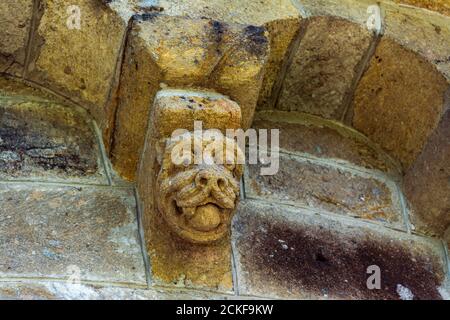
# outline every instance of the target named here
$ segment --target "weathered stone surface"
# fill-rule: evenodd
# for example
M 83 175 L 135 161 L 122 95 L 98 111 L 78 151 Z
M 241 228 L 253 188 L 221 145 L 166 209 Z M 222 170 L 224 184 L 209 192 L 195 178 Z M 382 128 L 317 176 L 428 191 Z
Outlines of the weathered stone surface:
M 334 160 L 342 164 L 352 164 L 369 169 L 373 169 L 381 171 L 395 177 L 400 175 L 400 171 L 397 164 L 362 135 L 349 128 L 331 121 L 325 120 L 321 118 L 301 113 L 277 111 L 266 111 L 257 113 L 252 127 L 258 129 L 279 129 L 279 147 L 286 152 L 297 154 L 308 154 L 318 158 Z M 268 145 L 271 145 L 270 135 L 268 135 Z
M 189 16 L 187 17 L 198 19 L 205 17 L 228 23 L 237 23 L 246 25 L 265 26 L 269 34 L 270 42 L 270 54 L 265 69 L 265 75 L 258 103 L 258 108 L 269 108 L 273 107 L 272 92 L 276 83 L 288 50 L 292 42 L 298 34 L 300 26 L 299 12 L 293 3 L 287 0 L 274 1 L 270 0 L 264 0 L 256 2 L 252 1 L 229 0 L 225 1 L 221 0 L 202 0 L 193 2 L 185 0 L 162 0 L 157 3 L 164 9 L 164 13 L 170 15 Z
M 447 0 L 393 0 L 397 3 L 412 5 L 436 11 L 446 15 L 450 15 L 450 2 Z
M 12 74 L 20 74 L 24 66 L 26 58 L 26 49 L 28 38 L 30 31 L 31 20 L 32 16 L 33 0 L 2 0 L 0 4 L 0 72 L 4 72 Z
M 229 292 L 233 290 L 233 286 L 231 266 L 231 249 L 229 236 L 217 243 L 208 245 L 198 245 L 183 241 L 171 231 L 167 224 L 160 215 L 152 215 L 147 219 L 149 228 L 146 229 L 147 239 L 147 246 L 151 263 L 152 279 L 154 283 L 159 284 L 170 285 L 182 287 L 204 287 L 217 290 L 224 292 Z
M 203 128 L 212 128 L 217 129 L 225 133 L 225 129 L 236 129 L 240 128 L 241 122 L 241 110 L 239 105 L 235 102 L 222 95 L 212 92 L 197 91 L 177 90 L 160 90 L 156 96 L 153 107 L 155 111 L 153 115 L 153 131 L 158 133 L 160 137 L 170 137 L 175 130 L 182 128 L 190 131 L 194 131 L 194 122 L 197 121 L 201 122 Z
M 137 177 L 137 188 L 142 204 L 143 225 L 150 257 L 153 279 L 158 283 L 195 287 L 205 287 L 223 291 L 231 291 L 233 287 L 232 279 L 229 235 L 231 219 L 234 213 L 239 193 L 239 180 L 242 174 L 242 167 L 216 163 L 212 164 L 200 164 L 192 159 L 182 157 L 180 166 L 174 163 L 172 150 L 181 146 L 189 146 L 193 153 L 200 154 L 191 147 L 201 145 L 201 154 L 212 156 L 212 152 L 207 152 L 213 140 L 205 139 L 201 142 L 198 133 L 186 132 L 182 140 L 171 139 L 172 131 L 177 129 L 192 130 L 194 119 L 205 119 L 203 129 L 221 129 L 239 126 L 240 114 L 236 104 L 216 94 L 208 97 L 205 93 L 198 97 L 189 90 L 182 94 L 173 95 L 173 91 L 164 90 L 158 93 L 151 113 L 146 142 Z M 221 138 L 215 137 L 214 142 L 226 142 Z
M 10 98 L 0 98 L 0 179 L 7 180 L 42 180 L 107 184 L 104 168 L 101 163 L 101 156 L 94 130 L 84 111 L 53 103 L 39 102 Z
M 2 184 L 0 188 L 0 201 L 2 205 L 0 209 L 0 278 L 49 278 L 66 279 L 79 271 L 81 280 L 85 281 L 127 283 L 146 286 L 145 272 L 139 239 L 133 190 L 104 188 L 74 187 L 53 187 L 36 185 L 28 186 Z
M 450 17 L 443 16 L 439 14 L 425 10 L 420 10 L 413 8 L 401 7 L 386 3 L 382 6 L 385 13 L 385 35 L 393 39 L 404 46 L 416 52 L 428 61 L 436 66 L 439 71 L 445 75 L 448 81 L 450 81 Z
M 344 222 L 336 218 L 328 217 L 289 207 L 252 201 L 246 201 L 241 204 L 239 212 L 234 222 L 233 243 L 237 266 L 238 280 L 240 293 L 262 296 L 277 296 L 282 298 L 347 299 L 404 299 L 412 296 L 416 299 L 442 299 L 439 290 L 445 278 L 441 244 L 439 242 L 392 231 L 358 222 Z M 368 290 L 367 281 L 373 272 L 366 272 L 371 265 L 380 267 L 381 289 Z
M 212 89 L 228 96 L 239 104 L 242 114 L 242 125 L 247 128 L 251 123 L 263 80 L 263 71 L 268 52 L 268 42 L 265 29 L 260 27 L 232 25 L 206 19 L 194 20 L 187 18 L 152 15 L 145 21 L 136 21 L 131 32 L 125 58 L 125 63 L 118 95 L 117 117 L 114 142 L 111 156 L 115 169 L 129 179 L 133 179 L 137 162 L 144 140 L 150 109 L 161 82 L 173 88 L 199 87 Z M 117 141 L 134 141 L 128 145 Z
M 282 81 L 281 75 L 282 75 L 288 62 L 288 58 L 289 52 L 299 36 L 300 29 L 304 27 L 300 19 L 292 18 L 293 19 L 282 20 L 278 20 L 270 22 L 265 25 L 269 33 L 270 43 L 270 54 L 265 69 L 265 73 L 262 87 L 258 103 L 258 109 L 273 109 L 276 102 Z
M 57 0 L 42 0 L 41 5 L 41 18 L 33 41 L 32 58 L 28 72 L 28 78 L 49 87 L 62 94 L 70 97 L 75 101 L 87 106 L 102 129 L 108 130 L 106 121 L 109 115 L 105 114 L 104 106 L 108 99 L 113 82 L 124 36 L 128 24 L 100 1 L 84 0 L 76 0 L 69 2 Z M 72 18 L 79 12 L 80 16 L 80 24 L 79 29 Z
M 379 222 L 400 228 L 405 228 L 400 207 L 400 201 L 397 194 L 395 185 L 389 182 L 382 181 L 375 177 L 365 174 L 317 163 L 290 155 L 280 154 L 280 168 L 277 174 L 270 176 L 260 175 L 260 165 L 247 165 L 248 172 L 245 180 L 246 194 L 248 198 L 268 199 L 283 203 L 313 208 L 348 216 Z
M 287 18 L 298 17 L 299 13 L 290 0 L 282 0 L 275 2 L 271 0 L 262 0 L 257 2 L 234 0 L 196 0 L 195 2 L 187 0 L 160 0 L 157 5 L 164 9 L 163 13 L 174 16 L 187 16 L 191 18 L 199 19 L 205 17 L 224 22 L 255 25 L 262 25 L 268 22 Z
M 404 190 L 411 207 L 411 217 L 417 231 L 421 232 L 430 233 L 441 236 L 450 225 L 450 109 L 444 115 L 439 125 L 430 137 L 422 152 L 412 167 L 406 174 L 404 180 Z
M 376 1 L 370 0 L 300 0 L 295 2 L 297 2 L 300 9 L 305 12 L 306 15 L 311 16 L 331 16 L 340 17 L 360 24 L 365 25 L 370 15 L 367 11 L 368 7 L 377 3 Z
M 32 100 L 44 100 L 56 102 L 63 102 L 60 97 L 58 97 L 46 91 L 37 88 L 37 86 L 33 87 L 26 83 L 22 80 L 16 79 L 11 79 L 0 77 L 0 98 L 4 98 L 11 97 L 27 99 Z
M 310 20 L 306 32 L 301 41 L 292 63 L 287 72 L 277 109 L 292 111 L 301 111 L 332 119 L 341 119 L 345 111 L 345 98 L 352 86 L 359 65 L 370 45 L 372 37 L 371 33 L 357 24 L 339 18 L 329 17 L 317 17 Z
M 37 281 L 31 282 L 4 282 L 0 283 L 0 300 L 10 300 L 14 299 L 27 300 L 197 300 L 216 299 L 224 300 L 235 299 L 236 297 L 228 295 L 223 295 L 198 291 L 180 291 L 154 288 L 150 289 L 138 289 L 119 287 L 98 286 L 87 284 L 74 284 L 66 282 Z M 246 298 L 241 296 L 239 299 Z
M 389 38 L 383 38 L 378 47 L 367 71 L 361 80 L 355 93 L 353 104 L 354 115 L 353 126 L 381 146 L 396 159 L 400 161 L 405 170 L 411 165 L 422 150 L 425 143 L 431 133 L 436 127 L 442 115 L 444 106 L 444 94 L 448 87 L 448 83 L 436 69 L 416 54 L 402 47 Z

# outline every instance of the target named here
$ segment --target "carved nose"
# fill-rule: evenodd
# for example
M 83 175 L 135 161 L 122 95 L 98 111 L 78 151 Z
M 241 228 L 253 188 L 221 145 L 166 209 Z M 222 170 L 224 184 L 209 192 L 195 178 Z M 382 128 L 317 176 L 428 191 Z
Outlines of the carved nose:
M 227 180 L 222 177 L 218 176 L 217 173 L 206 170 L 203 170 L 198 173 L 195 179 L 195 182 L 197 186 L 204 188 L 208 187 L 212 188 L 217 187 L 221 190 L 222 190 L 226 187 L 228 183 Z

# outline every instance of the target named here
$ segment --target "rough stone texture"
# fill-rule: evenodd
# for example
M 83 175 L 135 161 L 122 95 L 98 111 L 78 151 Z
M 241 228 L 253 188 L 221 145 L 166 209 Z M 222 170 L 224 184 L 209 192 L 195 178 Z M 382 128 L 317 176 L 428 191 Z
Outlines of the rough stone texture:
M 286 18 L 298 17 L 299 13 L 290 0 L 280 0 L 275 2 L 272 0 L 263 0 L 256 2 L 236 0 L 196 0 L 195 2 L 187 0 L 160 0 L 157 5 L 164 8 L 164 13 L 172 16 L 182 15 L 197 19 L 203 17 L 205 17 L 224 22 L 257 25 L 262 25 L 269 21 L 273 21 Z
M 417 231 L 421 232 L 430 233 L 441 236 L 450 225 L 450 110 L 448 110 L 443 117 L 438 127 L 430 137 L 422 152 L 412 167 L 406 174 L 404 180 L 404 189 L 412 210 L 411 215 L 412 221 L 415 226 Z
M 48 92 L 38 88 L 37 86 L 33 87 L 26 83 L 22 80 L 16 79 L 11 79 L 0 77 L 0 98 L 4 98 L 11 97 L 27 99 L 36 101 L 39 100 L 43 100 L 57 102 L 63 102 L 62 98 L 54 95 Z
M 241 110 L 238 104 L 224 96 L 213 92 L 192 91 L 178 90 L 161 90 L 156 96 L 153 107 L 155 111 L 153 115 L 154 126 L 152 130 L 162 136 L 166 137 L 171 136 L 174 130 L 181 128 L 191 131 L 194 130 L 194 122 L 198 121 L 202 122 L 202 128 L 212 128 L 220 130 L 224 133 L 226 129 L 236 129 L 240 128 L 241 122 Z
M 53 103 L 35 102 L 18 98 L 0 98 L 0 179 L 7 180 L 42 180 L 107 184 L 98 144 L 92 125 L 84 111 Z
M 385 13 L 385 35 L 393 39 L 404 46 L 416 52 L 428 61 L 436 66 L 439 71 L 444 74 L 448 81 L 450 81 L 450 18 L 433 12 L 412 8 L 390 5 L 386 3 L 382 6 Z
M 151 263 L 152 279 L 154 283 L 159 284 L 170 285 L 182 287 L 204 287 L 226 292 L 232 291 L 233 287 L 231 268 L 231 249 L 229 237 L 227 237 L 215 244 L 209 245 L 198 245 L 189 243 L 181 240 L 178 236 L 173 233 L 159 214 L 149 216 L 146 232 L 147 234 L 147 246 Z
M 448 84 L 439 72 L 430 64 L 425 61 L 416 54 L 402 47 L 386 36 L 381 41 L 370 63 L 369 68 L 361 80 L 355 93 L 353 110 L 354 114 L 353 123 L 354 127 L 384 148 L 391 155 L 402 163 L 404 169 L 409 168 L 421 151 L 430 134 L 436 127 L 443 113 L 444 97 Z
M 284 206 L 245 201 L 241 206 L 234 223 L 233 243 L 237 266 L 238 280 L 240 293 L 262 296 L 276 296 L 283 298 L 348 299 L 400 299 L 399 292 L 410 290 L 415 299 L 441 299 L 440 291 L 445 275 L 442 248 L 439 242 L 371 226 L 361 223 L 354 222 L 350 224 L 334 218 L 323 216 Z M 367 268 L 373 265 L 379 266 L 381 274 L 381 290 L 368 290 L 367 281 L 372 273 L 367 274 Z
M 142 289 L 119 287 L 115 287 L 97 286 L 89 284 L 74 284 L 66 282 L 53 282 L 49 281 L 33 282 L 28 281 L 26 282 L 6 282 L 0 283 L 0 300 L 14 300 L 18 299 L 23 300 L 207 300 L 230 300 L 238 298 L 234 296 L 216 294 L 209 292 L 177 290 L 161 289 L 156 288 L 148 289 Z M 238 297 L 241 299 L 246 297 Z
M 4 72 L 12 74 L 20 74 L 24 66 L 26 58 L 26 48 L 30 30 L 33 4 L 33 0 L 2 0 L 0 3 L 0 72 Z
M 272 176 L 260 176 L 260 165 L 248 165 L 247 179 L 245 180 L 246 192 L 247 197 L 267 200 L 313 208 L 330 212 L 383 223 L 399 228 L 404 228 L 399 199 L 395 187 L 392 183 L 382 181 L 369 175 L 316 163 L 289 155 L 280 154 L 280 168 L 278 173 Z
M 370 14 L 367 12 L 367 8 L 372 5 L 376 4 L 376 1 L 370 0 L 294 0 L 298 3 L 298 7 L 308 16 L 331 16 L 340 17 L 360 24 L 365 26 Z
M 133 190 L 102 188 L 53 187 L 34 185 L 30 186 L 4 185 L 0 185 L 0 200 L 2 204 L 0 211 L 0 278 L 51 278 L 66 279 L 75 273 L 75 267 L 79 267 L 82 281 L 127 283 L 146 286 L 145 272 L 138 233 Z
M 311 19 L 307 27 L 306 32 L 301 40 L 300 45 L 287 72 L 278 104 L 276 108 L 281 110 L 296 111 L 301 111 L 333 119 L 341 119 L 345 111 L 345 99 L 351 88 L 358 67 L 371 42 L 372 36 L 370 32 L 356 24 L 342 19 L 330 17 L 318 17 Z
M 269 108 L 273 106 L 272 96 L 272 92 L 276 83 L 288 50 L 292 42 L 299 32 L 300 24 L 299 12 L 292 2 L 287 0 L 283 0 L 275 1 L 271 0 L 251 1 L 229 0 L 202 0 L 193 2 L 185 0 L 161 0 L 158 5 L 164 8 L 164 14 L 186 16 L 198 19 L 205 17 L 228 23 L 237 23 L 246 25 L 265 26 L 269 32 L 270 44 L 270 54 L 265 69 L 265 74 L 261 92 L 259 98 L 258 107 L 263 108 Z
M 444 241 L 446 241 L 448 249 L 448 252 L 450 252 L 450 228 L 448 228 L 444 236 Z
M 242 112 L 242 125 L 247 128 L 251 123 L 263 80 L 263 69 L 268 55 L 268 42 L 264 28 L 250 26 L 232 25 L 206 19 L 194 20 L 186 18 L 152 15 L 145 21 L 136 21 L 132 29 L 126 52 L 124 68 L 117 100 L 118 106 L 114 143 L 111 155 L 114 168 L 128 179 L 133 179 L 137 162 L 144 140 L 150 108 L 156 93 L 160 88 L 161 82 L 173 88 L 199 87 L 212 89 L 228 96 L 239 104 Z M 135 141 L 129 145 L 116 142 L 124 140 Z
M 42 0 L 41 5 L 41 18 L 34 38 L 32 52 L 32 59 L 28 69 L 28 78 L 46 86 L 88 107 L 90 111 L 103 130 L 108 130 L 106 121 L 109 116 L 104 109 L 112 86 L 124 36 L 128 24 L 100 1 L 84 0 L 74 0 L 69 3 L 58 0 Z M 81 24 L 79 29 L 68 26 L 72 13 L 68 12 L 69 6 L 78 6 L 81 14 Z
M 150 123 L 146 138 L 146 143 L 140 164 L 137 182 L 137 190 L 142 203 L 143 226 L 145 231 L 146 241 L 151 263 L 153 278 L 157 283 L 169 284 L 190 287 L 202 287 L 224 291 L 231 291 L 233 287 L 231 268 L 230 240 L 228 236 L 229 228 L 223 230 L 222 225 L 228 222 L 226 213 L 222 218 L 221 224 L 218 229 L 224 238 L 211 244 L 192 244 L 189 240 L 198 240 L 202 233 L 196 237 L 188 237 L 180 238 L 178 226 L 185 230 L 191 230 L 180 222 L 169 224 L 167 218 L 167 211 L 171 206 L 166 203 L 160 204 L 160 198 L 167 199 L 160 187 L 164 180 L 170 178 L 173 191 L 179 193 L 180 182 L 189 182 L 186 178 L 199 170 L 207 168 L 196 165 L 176 168 L 171 167 L 171 158 L 164 153 L 164 143 L 175 129 L 192 129 L 193 123 L 187 120 L 204 119 L 203 128 L 208 129 L 217 128 L 221 129 L 239 126 L 240 120 L 239 111 L 235 103 L 215 94 L 206 100 L 190 91 L 174 95 L 172 90 L 159 91 L 149 119 Z M 228 168 L 217 166 L 215 173 L 222 174 Z M 190 183 L 181 189 L 186 191 Z M 190 203 L 194 204 L 194 196 Z M 208 96 L 204 91 L 202 95 Z M 235 176 L 240 177 L 241 172 Z
M 321 118 L 300 113 L 276 111 L 266 111 L 256 114 L 254 122 L 252 127 L 258 129 L 278 129 L 280 138 L 279 143 L 279 147 L 286 152 L 297 154 L 307 154 L 319 158 L 333 160 L 344 165 L 354 165 L 370 169 L 374 169 L 386 173 L 391 176 L 396 177 L 400 175 L 400 171 L 397 164 L 385 154 L 377 147 L 371 144 L 368 139 L 349 128 L 331 121 L 325 120 Z M 268 145 L 271 145 L 270 135 L 268 135 Z
M 450 2 L 447 0 L 393 0 L 397 3 L 412 5 L 436 11 L 446 15 L 450 15 Z

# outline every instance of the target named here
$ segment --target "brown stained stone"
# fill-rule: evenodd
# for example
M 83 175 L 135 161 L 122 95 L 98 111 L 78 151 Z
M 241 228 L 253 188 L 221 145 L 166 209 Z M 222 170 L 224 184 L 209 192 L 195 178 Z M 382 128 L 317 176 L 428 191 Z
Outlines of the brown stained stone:
M 228 96 L 239 104 L 242 114 L 242 125 L 247 128 L 252 120 L 263 78 L 263 68 L 267 59 L 268 43 L 265 29 L 260 27 L 232 25 L 206 19 L 194 20 L 186 18 L 157 15 L 150 15 L 143 20 L 135 21 L 130 34 L 125 56 L 120 88 L 117 97 L 117 116 L 113 147 L 111 153 L 112 162 L 116 170 L 127 179 L 133 180 L 136 171 L 136 167 L 143 144 L 151 107 L 157 91 L 162 87 L 183 88 L 201 88 L 210 89 Z
M 34 0 L 2 0 L 0 3 L 0 72 L 4 72 L 12 74 L 20 75 L 25 63 L 26 57 L 26 49 L 31 23 L 33 4 Z
M 445 277 L 442 250 L 439 241 L 430 240 L 357 222 L 345 222 L 335 217 L 326 217 L 290 207 L 252 201 L 246 201 L 241 204 L 239 212 L 234 222 L 233 241 L 240 293 L 262 296 L 277 296 L 281 298 L 332 299 L 400 299 L 399 289 L 409 290 L 416 299 L 442 299 L 439 292 Z M 381 289 L 369 290 L 367 286 L 367 280 L 374 272 L 367 273 L 367 268 L 374 265 L 380 267 Z
M 128 23 L 99 1 L 85 0 L 75 0 L 70 2 L 55 0 L 42 0 L 39 13 L 40 19 L 32 45 L 32 57 L 28 72 L 27 78 L 39 83 L 56 91 L 87 107 L 104 131 L 108 125 L 106 121 L 109 115 L 105 114 L 104 106 L 107 101 L 113 82 L 124 36 Z M 68 10 L 70 6 L 76 6 L 80 9 L 81 19 L 80 29 L 67 26 L 72 15 Z
M 430 233 L 441 236 L 450 225 L 450 110 L 448 110 L 443 117 L 439 125 L 430 137 L 422 152 L 404 178 L 404 190 L 411 207 L 411 219 L 418 232 Z
M 382 181 L 375 177 L 365 174 L 317 163 L 288 155 L 280 154 L 279 170 L 275 175 L 267 176 L 260 175 L 261 165 L 248 165 L 248 177 L 245 182 L 247 197 L 252 198 L 271 200 L 283 203 L 313 208 L 339 214 L 363 219 L 381 223 L 399 228 L 404 228 L 400 205 L 395 186 L 391 183 Z
M 328 17 L 311 18 L 297 51 L 294 56 L 293 61 L 287 72 L 277 107 L 278 110 L 300 111 L 332 119 L 341 119 L 345 111 L 345 99 L 351 88 L 359 65 L 370 45 L 372 37 L 371 33 L 359 25 L 340 18 Z
M 389 38 L 385 37 L 381 41 L 370 63 L 369 68 L 361 80 L 355 93 L 353 104 L 354 117 L 353 122 L 354 127 L 363 133 L 386 150 L 392 156 L 401 162 L 404 169 L 408 169 L 420 153 L 429 136 L 436 127 L 442 115 L 444 106 L 444 94 L 449 85 L 435 68 L 414 53 L 404 48 Z
M 391 177 L 399 176 L 400 172 L 397 164 L 376 147 L 371 145 L 368 139 L 356 133 L 351 129 L 327 120 L 317 117 L 304 114 L 294 114 L 291 112 L 277 112 L 267 111 L 256 114 L 252 128 L 258 129 L 279 130 L 279 147 L 283 150 L 290 153 L 307 154 L 320 158 L 335 160 L 344 164 L 352 164 L 369 169 L 373 169 L 388 173 Z M 268 145 L 271 145 L 270 135 L 268 135 Z
M 448 0 L 393 0 L 397 3 L 411 5 L 424 8 L 442 13 L 442 14 L 450 16 L 450 1 Z
M 436 66 L 436 67 L 450 82 L 450 17 L 441 15 L 430 11 L 407 7 L 402 7 L 393 4 L 385 3 L 382 8 L 385 13 L 385 35 L 393 39 L 398 43 L 407 48 L 417 53 L 429 62 Z
M 35 102 L 18 98 L 5 98 L 0 100 L 0 179 L 7 180 L 43 180 L 108 184 L 101 162 L 101 158 L 98 144 L 92 125 L 84 111 L 48 102 Z
M 49 278 L 66 279 L 74 273 L 75 267 L 79 268 L 82 281 L 127 283 L 146 286 L 145 272 L 139 239 L 133 190 L 104 188 L 74 187 L 54 187 L 35 185 L 31 186 L 15 185 L 1 185 L 0 190 L 0 201 L 2 205 L 0 209 L 0 278 Z

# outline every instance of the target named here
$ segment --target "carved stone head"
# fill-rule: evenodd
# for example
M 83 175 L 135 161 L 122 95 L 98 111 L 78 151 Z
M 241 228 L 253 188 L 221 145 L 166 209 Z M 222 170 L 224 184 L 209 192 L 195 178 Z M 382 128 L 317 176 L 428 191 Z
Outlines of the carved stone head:
M 234 140 L 227 138 L 218 131 L 212 138 L 190 132 L 184 134 L 167 140 L 164 149 L 159 154 L 161 167 L 157 178 L 155 200 L 159 211 L 173 232 L 182 238 L 193 243 L 210 243 L 220 239 L 228 234 L 239 196 L 240 190 L 240 180 L 243 168 L 237 160 L 244 156 Z

